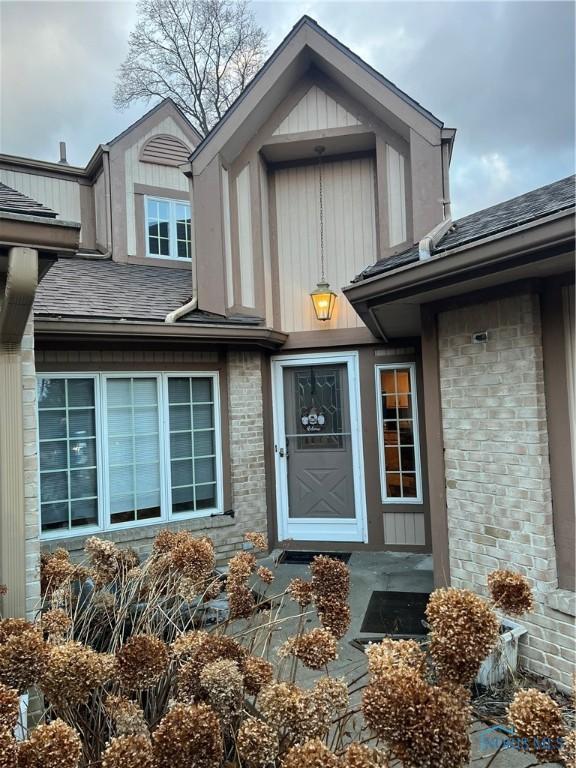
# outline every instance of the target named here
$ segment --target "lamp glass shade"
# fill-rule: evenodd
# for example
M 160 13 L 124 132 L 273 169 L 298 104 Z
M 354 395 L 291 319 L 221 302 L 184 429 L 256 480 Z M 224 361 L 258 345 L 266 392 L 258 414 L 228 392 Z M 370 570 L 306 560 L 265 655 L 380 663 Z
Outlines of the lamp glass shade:
M 310 294 L 317 319 L 321 321 L 326 321 L 331 319 L 337 296 L 335 292 L 331 290 L 328 283 L 319 283 L 314 291 Z

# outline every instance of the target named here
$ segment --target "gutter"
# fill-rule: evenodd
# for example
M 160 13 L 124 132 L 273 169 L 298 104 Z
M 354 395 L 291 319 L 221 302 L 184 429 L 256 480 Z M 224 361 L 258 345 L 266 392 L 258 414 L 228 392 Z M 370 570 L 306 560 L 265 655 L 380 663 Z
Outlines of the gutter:
M 574 245 L 574 207 L 551 215 L 473 242 L 442 252 L 435 258 L 410 263 L 343 288 L 343 292 L 353 305 L 357 302 L 380 298 L 384 299 L 383 304 L 401 292 L 402 296 L 415 295 L 431 289 L 439 281 L 449 276 L 456 282 L 460 279 L 468 279 L 474 270 L 497 265 L 519 255 L 564 243 Z

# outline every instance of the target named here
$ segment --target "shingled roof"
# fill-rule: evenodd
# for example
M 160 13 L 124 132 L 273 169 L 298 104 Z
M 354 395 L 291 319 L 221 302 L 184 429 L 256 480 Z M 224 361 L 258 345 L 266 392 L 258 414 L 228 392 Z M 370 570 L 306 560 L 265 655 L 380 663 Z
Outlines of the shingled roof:
M 0 211 L 12 213 L 40 216 L 48 218 L 55 218 L 57 213 L 40 203 L 0 182 Z
M 166 315 L 189 301 L 192 294 L 191 269 L 170 269 L 121 263 L 99 259 L 61 259 L 53 265 L 39 285 L 34 304 L 35 318 L 72 318 L 96 320 L 122 320 L 156 322 L 163 322 Z M 179 323 L 204 323 L 257 325 L 260 318 L 240 317 L 225 317 L 197 310 L 184 316 Z
M 447 232 L 434 249 L 434 257 L 439 256 L 455 248 L 470 245 L 481 239 L 513 230 L 517 227 L 561 211 L 574 207 L 576 176 L 572 175 L 561 180 L 531 191 L 522 195 L 474 213 L 455 221 L 453 227 Z M 352 282 L 356 283 L 419 260 L 419 252 L 418 243 L 399 254 L 381 260 L 361 272 Z

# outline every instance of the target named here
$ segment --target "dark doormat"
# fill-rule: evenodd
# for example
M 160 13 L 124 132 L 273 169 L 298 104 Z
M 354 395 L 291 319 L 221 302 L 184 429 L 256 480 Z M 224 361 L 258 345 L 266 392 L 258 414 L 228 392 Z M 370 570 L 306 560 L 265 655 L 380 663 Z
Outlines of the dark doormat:
M 313 551 L 311 552 L 284 550 L 278 559 L 278 563 L 295 564 L 308 564 L 312 562 L 313 558 L 320 555 L 324 555 L 348 563 L 352 553 L 328 552 Z
M 426 635 L 425 618 L 425 610 L 429 597 L 429 593 L 382 591 L 373 591 L 361 627 L 361 632 L 381 635 L 408 636 Z

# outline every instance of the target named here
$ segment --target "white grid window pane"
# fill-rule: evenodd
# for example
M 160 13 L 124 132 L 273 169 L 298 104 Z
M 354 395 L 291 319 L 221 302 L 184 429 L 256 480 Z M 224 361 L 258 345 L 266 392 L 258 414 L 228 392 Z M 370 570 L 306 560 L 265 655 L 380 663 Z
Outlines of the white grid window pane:
M 416 500 L 419 495 L 420 475 L 420 458 L 417 454 L 414 390 L 413 372 L 411 367 L 398 366 L 380 369 L 378 378 L 381 418 L 381 436 L 383 471 L 383 497 L 388 500 Z
M 182 259 L 190 259 L 192 255 L 192 230 L 191 207 L 189 203 L 184 201 L 177 201 L 154 198 L 146 198 L 146 225 L 147 253 L 151 257 Z
M 108 439 L 108 476 L 110 507 L 110 521 L 112 525 L 159 518 L 161 513 L 160 433 L 159 426 L 158 383 L 156 377 L 109 377 L 106 382 Z
M 212 377 L 169 377 L 168 385 L 171 473 L 172 515 L 217 507 L 216 461 L 215 452 L 214 383 Z
M 93 378 L 67 378 L 40 376 L 37 381 L 39 433 L 41 524 L 42 532 L 72 529 L 76 527 L 97 525 L 98 519 L 95 382 Z

